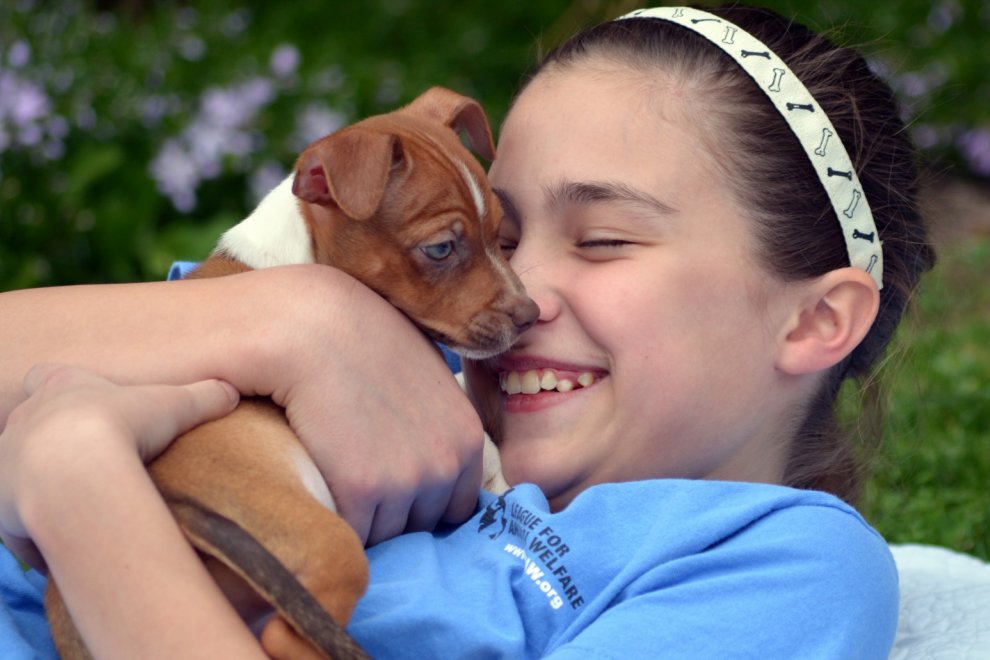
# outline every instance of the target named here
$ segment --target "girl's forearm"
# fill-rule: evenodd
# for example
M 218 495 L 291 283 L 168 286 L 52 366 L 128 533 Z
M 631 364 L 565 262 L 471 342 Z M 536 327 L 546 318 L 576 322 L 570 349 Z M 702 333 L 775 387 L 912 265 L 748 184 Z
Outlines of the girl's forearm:
M 94 442 L 72 445 L 87 454 L 83 457 L 63 448 L 58 457 L 49 456 L 45 469 L 38 471 L 32 492 L 44 495 L 26 498 L 22 503 L 24 521 L 42 552 L 82 635 L 97 658 L 173 658 L 264 657 L 254 637 L 225 600 L 182 535 L 134 452 L 118 452 L 111 442 Z
M 270 354 L 278 349 L 288 325 L 278 325 L 286 314 L 298 312 L 299 295 L 290 295 L 286 289 L 307 280 L 289 268 L 286 272 L 251 273 L 212 280 L 62 287 L 7 292 L 0 294 L 0 411 L 0 430 L 11 409 L 24 398 L 20 382 L 28 369 L 39 362 L 58 362 L 89 367 L 118 383 L 185 383 L 213 377 L 224 378 L 243 391 L 265 387 L 263 368 Z M 333 280 L 327 269 L 320 269 L 318 277 Z

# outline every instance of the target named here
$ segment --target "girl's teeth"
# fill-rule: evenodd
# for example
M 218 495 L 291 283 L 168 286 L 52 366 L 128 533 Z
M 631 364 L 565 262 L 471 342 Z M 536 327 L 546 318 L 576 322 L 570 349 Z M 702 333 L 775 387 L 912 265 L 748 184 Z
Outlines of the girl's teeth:
M 533 394 L 538 393 L 541 389 L 541 382 L 537 372 L 532 370 L 524 373 L 521 379 L 522 393 L 527 394 Z
M 580 374 L 575 381 L 567 378 L 558 379 L 557 374 L 552 370 L 546 369 L 541 373 L 537 370 L 530 370 L 523 372 L 517 372 L 513 371 L 502 374 L 500 378 L 501 389 L 508 394 L 535 394 L 541 391 L 556 391 L 564 393 L 572 391 L 576 387 L 587 387 L 595 382 L 595 376 L 590 372 L 585 372 Z
M 556 373 L 550 370 L 545 370 L 540 381 L 540 386 L 542 390 L 555 390 L 558 384 Z

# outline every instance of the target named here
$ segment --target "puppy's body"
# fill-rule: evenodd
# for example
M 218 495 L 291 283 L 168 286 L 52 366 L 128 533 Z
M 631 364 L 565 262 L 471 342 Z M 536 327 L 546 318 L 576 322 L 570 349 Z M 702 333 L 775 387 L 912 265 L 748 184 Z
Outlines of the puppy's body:
M 497 239 L 501 211 L 481 168 L 457 137 L 462 129 L 477 152 L 491 160 L 495 148 L 483 113 L 477 103 L 442 88 L 433 88 L 397 112 L 370 118 L 314 143 L 299 157 L 294 174 L 275 188 L 246 219 L 223 235 L 214 253 L 190 276 L 212 277 L 279 265 L 320 262 L 346 271 L 385 297 L 433 337 L 468 357 L 486 357 L 508 349 L 520 332 L 535 322 L 539 311 L 500 254 Z M 148 469 L 189 539 L 202 554 L 221 587 L 248 622 L 261 621 L 273 607 L 279 614 L 265 622 L 261 643 L 272 658 L 355 657 L 362 654 L 342 630 L 367 583 L 368 569 L 361 542 L 351 528 L 335 514 L 329 489 L 285 419 L 283 411 L 268 400 L 247 399 L 229 416 L 202 426 L 176 440 Z M 52 583 L 45 601 L 60 654 L 66 658 L 89 657 Z

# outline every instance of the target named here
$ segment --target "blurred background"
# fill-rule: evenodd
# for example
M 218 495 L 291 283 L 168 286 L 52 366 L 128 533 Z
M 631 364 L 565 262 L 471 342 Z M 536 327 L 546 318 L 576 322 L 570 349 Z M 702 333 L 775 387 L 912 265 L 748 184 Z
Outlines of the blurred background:
M 131 0 L 78 1 L 0 0 L 0 290 L 64 284 L 162 279 L 173 259 L 203 259 L 222 230 L 237 222 L 288 171 L 302 146 L 360 117 L 394 108 L 436 83 L 480 99 L 497 129 L 513 91 L 540 54 L 580 27 L 645 5 L 627 0 L 503 0 L 497 3 L 444 0 L 352 0 L 295 2 L 227 1 L 172 3 Z M 900 96 L 926 171 L 925 203 L 940 247 L 940 264 L 930 276 L 885 368 L 890 382 L 886 447 L 863 509 L 889 540 L 938 543 L 990 558 L 990 168 L 990 0 L 902 0 L 896 3 L 867 3 L 860 0 L 754 0 L 862 50 Z

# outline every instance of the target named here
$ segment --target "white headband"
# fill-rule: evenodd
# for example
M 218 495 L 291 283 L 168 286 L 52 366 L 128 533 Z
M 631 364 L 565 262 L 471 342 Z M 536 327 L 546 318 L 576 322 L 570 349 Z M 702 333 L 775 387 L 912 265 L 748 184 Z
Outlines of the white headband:
M 662 19 L 689 28 L 726 52 L 750 75 L 771 101 L 788 124 L 802 146 L 828 195 L 842 228 L 851 265 L 869 273 L 877 283 L 878 288 L 882 288 L 883 258 L 881 244 L 870 207 L 850 158 L 831 121 L 804 85 L 783 61 L 758 39 L 729 21 L 708 12 L 686 7 L 659 7 L 634 11 L 615 20 L 641 17 Z

